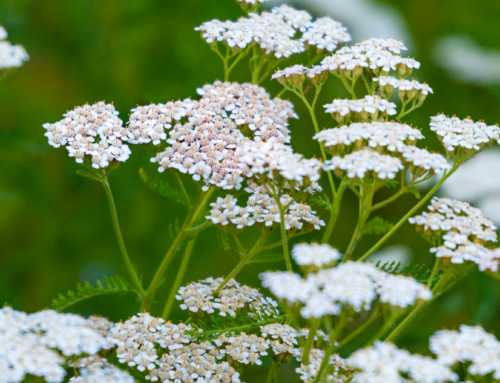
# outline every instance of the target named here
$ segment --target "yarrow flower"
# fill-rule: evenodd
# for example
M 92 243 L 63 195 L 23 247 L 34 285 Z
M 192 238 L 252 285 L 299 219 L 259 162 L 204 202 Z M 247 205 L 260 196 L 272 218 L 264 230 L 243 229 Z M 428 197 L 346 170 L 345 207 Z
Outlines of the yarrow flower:
M 104 358 L 96 355 L 80 359 L 71 365 L 74 368 L 78 368 L 80 376 L 71 378 L 69 382 L 72 383 L 134 383 L 135 379 L 125 371 L 121 370 L 115 366 L 111 364 Z
M 251 173 L 265 176 L 269 179 L 279 181 L 280 178 L 286 180 L 293 189 L 297 186 L 306 188 L 310 186 L 312 182 L 318 181 L 320 177 L 320 172 L 322 168 L 322 163 L 317 158 L 305 159 L 302 155 L 294 153 L 290 146 L 271 140 L 267 142 L 256 142 L 248 141 L 237 150 L 235 154 L 239 155 L 240 161 L 248 166 Z
M 420 63 L 410 58 L 403 58 L 398 54 L 407 49 L 402 42 L 397 41 L 393 39 L 368 39 L 349 47 L 347 46 L 337 51 L 334 55 L 326 57 L 321 64 L 323 70 L 336 74 L 348 77 L 352 76 L 359 76 L 365 70 L 370 70 L 372 77 L 386 76 L 391 70 L 397 72 L 403 78 L 411 74 L 412 70 L 420 68 Z
M 23 46 L 19 45 L 12 45 L 9 41 L 5 40 L 8 35 L 5 28 L 0 26 L 0 71 L 5 69 L 16 68 L 22 66 L 25 62 L 29 60 L 29 56 Z
M 128 140 L 128 132 L 123 123 L 113 105 L 99 102 L 91 106 L 87 104 L 64 114 L 64 119 L 53 124 L 47 123 L 42 126 L 48 131 L 44 135 L 48 137 L 50 145 L 56 148 L 65 145 L 70 157 L 74 157 L 77 163 L 82 163 L 87 159 L 94 169 L 107 168 L 110 164 L 127 161 L 131 153 L 130 148 L 122 142 Z
M 497 242 L 496 226 L 486 217 L 480 209 L 472 207 L 468 203 L 447 198 L 440 198 L 434 197 L 429 207 L 430 213 L 425 212 L 421 215 L 410 218 L 409 222 L 416 225 L 417 232 L 419 232 L 437 246 L 431 248 L 431 252 L 436 253 L 436 257 L 446 259 L 453 263 L 458 264 L 466 262 L 472 262 L 484 265 L 489 259 L 494 260 L 488 257 L 489 252 L 485 246 L 492 242 Z
M 341 259 L 341 253 L 327 244 L 322 244 L 314 243 L 310 244 L 306 243 L 302 243 L 294 246 L 291 254 L 298 265 L 310 269 L 308 268 L 316 269 L 331 265 L 333 263 Z
M 249 182 L 252 187 L 253 194 L 248 198 L 246 207 L 242 207 L 237 205 L 238 200 L 231 195 L 228 195 L 224 198 L 218 197 L 217 201 L 211 204 L 212 208 L 209 216 L 204 217 L 215 224 L 223 227 L 229 224 L 235 225 L 237 229 L 242 229 L 255 223 L 267 226 L 272 226 L 276 223 L 281 222 L 281 217 L 279 212 L 279 208 L 274 198 L 268 195 L 264 186 L 259 186 L 252 182 Z M 321 226 L 325 226 L 325 222 L 319 218 L 309 205 L 295 202 L 288 194 L 284 194 L 280 196 L 280 204 L 286 207 L 284 213 L 285 226 L 286 230 L 301 230 L 305 224 L 307 230 L 315 229 L 319 230 Z
M 306 43 L 306 46 L 310 46 L 315 47 L 318 52 L 326 51 L 331 52 L 337 49 L 340 44 L 351 40 L 351 36 L 347 32 L 346 28 L 342 26 L 342 24 L 328 17 L 324 17 L 318 19 L 311 23 L 307 29 L 303 34 L 301 38 L 302 42 Z
M 401 100 L 405 102 L 416 99 L 418 103 L 422 103 L 426 98 L 429 93 L 433 94 L 433 89 L 428 84 L 424 83 L 423 84 L 415 80 L 410 81 L 405 79 L 400 79 L 390 76 L 381 76 L 381 77 L 371 79 L 375 82 L 378 82 L 381 91 L 385 94 L 389 96 L 392 94 L 394 88 L 399 89 L 398 95 Z
M 296 372 L 300 375 L 300 379 L 305 383 L 313 383 L 319 371 L 321 365 L 325 356 L 325 352 L 323 350 L 313 347 L 310 351 L 308 365 L 300 364 L 300 367 L 296 368 Z M 347 372 L 350 372 L 350 368 L 347 364 L 345 359 L 341 358 L 338 354 L 335 354 L 330 356 L 325 381 L 330 382 L 340 383 L 347 379 Z M 303 348 L 300 348 L 297 359 L 300 363 L 302 360 Z
M 354 377 L 353 382 L 364 383 L 375 383 L 383 381 L 385 383 L 437 383 L 454 382 L 458 380 L 458 376 L 448 367 L 433 359 L 416 354 L 411 355 L 408 351 L 399 349 L 391 343 L 384 343 L 377 341 L 374 346 L 358 350 L 351 355 L 346 361 L 349 366 L 356 370 Z M 410 379 L 403 378 L 406 374 Z
M 462 120 L 456 117 L 447 117 L 443 113 L 431 118 L 430 126 L 432 131 L 435 131 L 442 144 L 448 153 L 453 157 L 462 155 L 471 156 L 488 146 L 492 145 L 496 141 L 500 141 L 500 129 L 497 125 L 487 126 L 483 121 L 475 122 L 469 118 Z
M 373 96 L 366 95 L 364 98 L 355 100 L 348 100 L 336 99 L 330 104 L 323 105 L 326 109 L 326 113 L 331 113 L 333 118 L 340 124 L 346 121 L 364 121 L 368 120 L 375 121 L 382 117 L 390 116 L 396 114 L 396 106 L 395 104 L 384 99 L 377 95 Z
M 244 178 L 252 175 L 235 151 L 247 142 L 274 140 L 281 142 L 289 142 L 288 120 L 295 116 L 291 103 L 277 98 L 273 100 L 263 88 L 251 84 L 225 83 L 217 82 L 212 85 L 207 85 L 197 91 L 202 97 L 200 101 L 184 100 L 182 104 L 176 103 L 138 108 L 134 109 L 133 120 L 130 129 L 143 130 L 139 137 L 144 137 L 146 142 L 152 139 L 152 134 L 164 134 L 158 132 L 164 129 L 170 129 L 167 141 L 169 145 L 165 150 L 158 153 L 151 161 L 158 163 L 160 173 L 166 169 L 175 169 L 186 174 L 190 174 L 195 181 L 203 181 L 205 190 L 211 185 L 225 189 L 240 188 Z M 185 116 L 185 124 L 177 121 Z M 171 122 L 178 122 L 170 130 Z M 243 133 L 252 136 L 247 138 Z M 155 137 L 162 140 L 160 136 Z
M 188 309 L 190 314 L 201 316 L 214 313 L 216 309 L 220 315 L 225 316 L 229 314 L 232 318 L 237 316 L 237 311 L 250 307 L 258 309 L 260 313 L 264 315 L 273 316 L 277 314 L 276 308 L 277 304 L 271 298 L 267 299 L 257 290 L 244 285 L 240 285 L 234 279 L 227 283 L 215 298 L 213 294 L 223 281 L 222 278 L 215 279 L 209 278 L 202 281 L 188 284 L 188 285 L 179 289 L 176 299 L 184 302 L 180 307 L 184 310 Z
M 46 310 L 29 315 L 22 312 L 16 311 L 9 307 L 0 308 L 0 382 L 23 382 L 27 374 L 42 377 L 48 382 L 62 382 L 66 374 L 65 367 L 68 357 L 84 354 L 93 354 L 102 349 L 112 347 L 105 335 L 93 326 L 94 321 L 72 314 L 63 314 L 50 310 Z
M 413 278 L 389 274 L 370 264 L 350 262 L 345 262 L 333 268 L 321 270 L 317 273 L 309 274 L 306 279 L 301 279 L 298 275 L 288 272 L 267 272 L 260 275 L 263 282 L 263 286 L 268 287 L 276 297 L 290 305 L 301 304 L 301 315 L 305 318 L 320 318 L 324 315 L 339 315 L 343 306 L 359 311 L 369 310 L 373 301 L 378 299 L 383 303 L 396 307 L 407 307 L 414 304 L 418 300 L 431 300 L 432 294 L 426 286 L 417 282 Z
M 337 176 L 341 178 L 346 177 L 350 179 L 361 180 L 367 177 L 383 181 L 394 179 L 397 173 L 404 168 L 400 159 L 389 155 L 385 155 L 369 148 L 364 148 L 342 157 L 336 156 L 325 162 L 325 170 L 333 170 Z
M 473 327 L 464 325 L 461 325 L 459 331 L 451 330 L 442 330 L 435 333 L 430 339 L 430 350 L 436 355 L 439 362 L 447 366 L 455 366 L 459 363 L 467 367 L 469 374 L 477 377 L 492 374 L 494 379 L 500 379 L 500 343 L 493 334 L 486 333 L 482 327 L 478 326 Z

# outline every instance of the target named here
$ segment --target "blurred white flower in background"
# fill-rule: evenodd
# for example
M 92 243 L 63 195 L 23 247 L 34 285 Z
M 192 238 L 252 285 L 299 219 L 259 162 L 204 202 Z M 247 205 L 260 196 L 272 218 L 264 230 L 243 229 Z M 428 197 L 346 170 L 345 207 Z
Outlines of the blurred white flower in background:
M 451 73 L 453 78 L 456 78 L 462 82 L 485 85 L 491 85 L 500 84 L 500 51 L 483 47 L 478 44 L 468 35 L 451 35 L 439 39 L 433 46 L 435 61 L 442 67 Z

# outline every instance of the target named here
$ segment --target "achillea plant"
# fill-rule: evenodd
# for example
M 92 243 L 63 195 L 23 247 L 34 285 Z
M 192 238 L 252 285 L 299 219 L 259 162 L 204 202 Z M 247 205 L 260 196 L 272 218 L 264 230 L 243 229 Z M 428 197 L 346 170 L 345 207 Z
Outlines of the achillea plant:
M 430 126 L 443 145 L 443 154 L 429 152 L 416 145 L 425 138 L 420 130 L 404 123 L 403 118 L 421 106 L 433 91 L 427 84 L 408 79 L 420 62 L 400 55 L 407 49 L 402 42 L 392 39 L 370 39 L 339 48 L 351 39 L 343 25 L 327 17 L 314 20 L 310 14 L 284 5 L 269 12 L 255 13 L 264 0 L 238 0 L 247 16 L 235 21 L 210 20 L 195 29 L 224 63 L 224 79 L 197 89 L 199 98 L 135 107 L 125 124 L 112 104 L 98 102 L 68 111 L 59 122 L 44 124 L 50 146 L 63 147 L 83 168 L 78 174 L 101 183 L 107 194 L 119 247 L 129 273 L 128 282 L 118 276 L 94 287 L 87 284 L 54 301 L 57 310 L 97 294 L 133 291 L 140 297 L 141 305 L 125 322 L 113 323 L 98 317 L 85 318 L 49 310 L 27 315 L 7 307 L 0 310 L 0 382 L 23 382 L 33 378 L 55 383 L 69 379 L 74 383 L 106 382 L 239 383 L 254 369 L 269 368 L 267 382 L 280 382 L 280 369 L 294 360 L 297 381 L 308 383 L 359 382 L 406 382 L 427 383 L 500 381 L 500 342 L 481 328 L 464 325 L 458 330 L 441 330 L 430 337 L 430 356 L 415 355 L 390 343 L 421 310 L 471 272 L 483 272 L 498 279 L 499 252 L 492 247 L 497 240 L 496 228 L 483 212 L 462 201 L 432 197 L 438 188 L 465 162 L 500 139 L 500 127 L 440 114 L 431 118 Z M 108 176 L 130 157 L 135 145 L 146 146 L 156 153 L 151 159 L 159 173 L 170 171 L 176 176 L 177 191 L 158 178 L 153 180 L 142 170 L 141 177 L 151 188 L 189 207 L 187 216 L 152 280 L 145 286 L 133 266 L 122 237 Z M 223 247 L 235 247 L 242 259 L 227 277 L 200 275 L 200 280 L 181 286 L 198 234 L 212 225 L 219 230 Z M 368 259 L 407 221 L 430 243 L 430 252 L 436 255 L 434 267 L 428 270 L 418 265 L 401 270 L 393 265 L 374 265 Z M 295 102 L 303 102 L 311 115 L 302 124 L 311 126 L 311 143 L 318 146 L 320 158 L 305 158 L 289 145 L 297 116 L 291 102 L 272 96 L 259 84 L 268 79 L 276 79 Z M 333 247 L 332 238 L 346 188 L 359 198 L 359 219 L 348 247 L 343 253 Z M 433 188 L 394 225 L 377 217 L 376 212 L 431 178 L 438 178 Z M 272 297 L 234 280 L 248 263 L 269 259 L 282 260 L 283 270 L 268 271 L 259 276 Z M 173 286 L 160 318 L 148 314 L 169 263 L 181 247 L 184 255 Z M 320 131 L 316 116 L 323 109 L 316 103 L 326 81 L 340 81 L 353 98 L 344 100 L 332 96 L 323 111 L 333 116 L 332 128 Z M 232 69 L 247 56 L 252 82 L 241 84 L 229 81 Z M 343 348 L 369 329 L 376 330 L 371 340 L 349 356 Z M 382 236 L 366 254 L 356 253 L 356 244 L 367 233 Z M 321 242 L 289 245 L 290 240 L 313 231 L 321 232 Z M 291 56 L 303 54 L 309 63 L 278 70 L 277 66 Z M 20 51 L 1 56 L 1 62 L 15 67 L 28 57 Z M 187 315 L 183 323 L 169 322 L 170 309 L 177 302 Z M 399 187 L 390 198 L 375 203 L 375 194 L 386 185 Z M 248 249 L 241 240 L 250 229 L 261 233 L 257 241 Z M 188 195 L 186 183 L 196 184 L 196 195 Z M 329 214 L 323 217 L 312 206 L 324 206 Z M 270 241 L 272 229 L 280 232 L 280 241 Z M 271 248 L 279 255 L 267 255 Z

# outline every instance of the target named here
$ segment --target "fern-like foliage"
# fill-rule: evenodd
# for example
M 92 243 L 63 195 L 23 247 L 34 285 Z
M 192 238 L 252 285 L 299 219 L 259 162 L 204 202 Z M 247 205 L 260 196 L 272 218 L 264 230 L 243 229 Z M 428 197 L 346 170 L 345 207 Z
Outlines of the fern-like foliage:
M 227 233 L 221 230 L 217 230 L 217 237 L 220 245 L 224 251 L 229 251 L 231 248 L 231 244 L 229 240 L 229 237 Z
M 276 262 L 284 260 L 284 254 L 282 253 L 277 253 L 265 254 L 259 253 L 252 257 L 248 263 L 259 263 Z
M 388 273 L 396 275 L 402 275 L 412 277 L 419 283 L 428 284 L 431 273 L 431 270 L 422 264 L 407 265 L 403 268 L 401 268 L 401 262 L 394 261 L 385 263 L 382 266 L 380 261 L 376 263 L 376 267 Z M 435 273 L 433 280 L 433 284 L 437 282 L 442 276 L 442 271 L 438 271 L 440 272 Z
M 324 193 L 320 194 L 319 194 L 313 198 L 310 198 L 308 201 L 309 204 L 316 206 L 321 206 L 331 211 L 333 210 L 333 205 L 330 201 L 328 196 Z
M 186 202 L 182 194 L 178 189 L 172 188 L 169 184 L 162 180 L 157 177 L 151 178 L 147 175 L 145 171 L 141 168 L 139 172 L 140 177 L 143 182 L 150 187 L 150 189 L 165 197 L 170 199 L 175 202 L 179 204 L 186 205 Z
M 363 228 L 363 234 L 378 235 L 382 235 L 386 233 L 391 230 L 394 226 L 393 224 L 387 221 L 386 221 L 380 217 L 376 217 L 371 220 L 367 222 L 366 223 Z
M 262 306 L 257 308 L 251 306 L 242 310 L 238 310 L 235 317 L 227 316 L 221 316 L 217 313 L 210 315 L 206 322 L 199 322 L 194 330 L 186 332 L 193 338 L 200 342 L 217 339 L 222 333 L 233 333 L 237 334 L 242 332 L 251 333 L 256 330 L 265 325 L 275 323 L 283 323 L 286 319 L 286 315 L 280 314 L 278 310 L 271 306 L 265 306 L 273 312 L 266 312 Z
M 76 291 L 68 291 L 65 295 L 60 294 L 58 298 L 54 299 L 50 307 L 52 309 L 59 311 L 61 311 L 72 305 L 76 304 L 84 300 L 101 295 L 123 293 L 132 292 L 136 292 L 134 288 L 127 283 L 122 277 L 118 276 L 107 278 L 106 276 L 103 281 L 97 281 L 94 286 L 87 282 L 83 284 L 77 284 Z

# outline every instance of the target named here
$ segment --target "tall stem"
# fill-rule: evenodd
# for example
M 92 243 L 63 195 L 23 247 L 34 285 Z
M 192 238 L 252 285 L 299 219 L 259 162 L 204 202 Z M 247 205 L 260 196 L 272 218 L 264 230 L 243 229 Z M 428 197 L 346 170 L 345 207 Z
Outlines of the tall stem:
M 277 195 L 276 200 L 276 201 L 278 205 L 280 216 L 280 225 L 282 240 L 283 251 L 287 270 L 289 271 L 293 271 L 292 268 L 290 256 L 288 246 L 288 239 L 286 231 L 285 222 L 285 218 L 284 209 L 278 196 Z
M 179 231 L 174 241 L 156 272 L 150 285 L 147 290 L 141 306 L 141 311 L 148 311 L 153 300 L 157 289 L 171 260 L 180 246 L 190 227 L 196 220 L 201 211 L 203 210 L 211 195 L 215 189 L 212 187 L 204 194 L 199 192 L 195 199 L 182 227 Z
M 175 296 L 181 284 L 188 266 L 190 259 L 191 255 L 193 251 L 196 240 L 196 237 L 187 243 L 182 260 L 181 264 L 177 273 L 177 275 L 173 285 L 163 312 L 162 316 L 166 321 L 170 314 L 171 309 L 175 300 Z
M 374 310 L 370 317 L 362 324 L 353 331 L 347 336 L 340 341 L 336 349 L 337 350 L 344 346 L 346 344 L 353 339 L 367 328 L 374 321 L 379 317 L 380 313 L 378 305 L 376 306 Z
M 359 203 L 359 215 L 357 224 L 347 250 L 344 256 L 343 261 L 344 262 L 348 261 L 350 258 L 358 241 L 363 233 L 363 229 L 368 218 L 370 214 L 373 196 L 373 192 L 371 190 L 364 193 L 364 189 L 361 189 L 362 192 L 360 196 Z
M 263 231 L 259 239 L 255 244 L 251 250 L 245 255 L 234 269 L 230 273 L 213 293 L 213 296 L 217 296 L 218 294 L 231 279 L 249 262 L 252 257 L 260 251 L 267 237 L 268 233 Z
M 121 252 L 126 266 L 134 285 L 140 295 L 145 296 L 147 292 L 145 292 L 134 268 L 131 261 L 125 246 L 120 227 L 118 219 L 115 205 L 110 186 L 107 176 L 104 176 L 101 182 L 105 189 L 111 212 L 111 214 L 115 231 L 118 241 Z
M 309 332 L 304 349 L 302 361 L 302 362 L 306 367 L 309 363 L 309 357 L 315 337 L 321 321 L 321 319 L 316 319 L 312 324 L 309 330 Z
M 437 190 L 446 180 L 450 176 L 455 172 L 459 165 L 454 165 L 451 170 L 447 173 L 445 173 L 439 182 L 416 204 L 397 224 L 366 253 L 358 260 L 359 262 L 363 261 L 367 258 L 383 245 L 411 216 L 415 214 L 417 210 L 421 208 L 434 194 Z
M 321 243 L 323 244 L 328 242 L 330 238 L 336 223 L 340 210 L 340 205 L 342 200 L 343 194 L 348 183 L 343 179 L 334 197 L 334 203 L 331 212 L 329 221 L 324 233 Z

